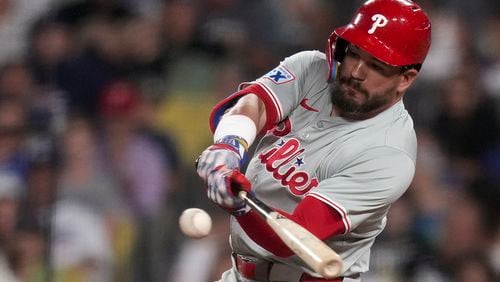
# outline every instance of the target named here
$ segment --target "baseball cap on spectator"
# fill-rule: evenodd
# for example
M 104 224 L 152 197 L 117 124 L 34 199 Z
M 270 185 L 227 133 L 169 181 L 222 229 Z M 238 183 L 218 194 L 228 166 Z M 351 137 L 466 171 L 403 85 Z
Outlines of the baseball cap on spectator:
M 99 111 L 101 116 L 108 117 L 123 117 L 127 116 L 131 114 L 137 110 L 142 100 L 140 96 L 139 89 L 129 82 L 125 81 L 116 81 L 105 87 L 100 97 L 99 102 Z
M 6 172 L 0 172 L 0 199 L 2 199 L 17 200 L 21 194 L 23 188 L 22 185 L 21 181 L 19 177 L 12 173 Z

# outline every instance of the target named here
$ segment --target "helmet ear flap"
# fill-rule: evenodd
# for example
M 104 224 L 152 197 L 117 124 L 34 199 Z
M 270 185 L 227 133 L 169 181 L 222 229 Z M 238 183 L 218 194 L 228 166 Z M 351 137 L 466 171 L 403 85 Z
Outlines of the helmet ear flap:
M 335 49 L 333 55 L 333 60 L 339 62 L 339 63 L 343 62 L 345 56 L 347 45 L 348 47 L 348 42 L 345 40 L 339 37 L 338 37 L 335 44 Z
M 334 81 L 336 76 L 339 64 L 343 61 L 345 54 L 345 49 L 347 46 L 347 42 L 339 37 L 338 37 L 333 31 L 328 40 L 327 48 L 325 54 L 326 52 L 329 67 L 329 71 L 328 80 L 330 81 Z
M 340 63 L 334 60 L 330 67 L 329 73 L 330 73 L 329 77 L 329 81 L 335 81 L 336 75 L 337 75 L 338 67 L 340 64 Z
M 345 56 L 345 52 L 348 45 L 347 41 L 339 37 L 332 35 L 329 40 L 328 49 L 329 74 L 328 78 L 330 81 L 334 81 L 337 74 L 338 67 L 343 61 Z

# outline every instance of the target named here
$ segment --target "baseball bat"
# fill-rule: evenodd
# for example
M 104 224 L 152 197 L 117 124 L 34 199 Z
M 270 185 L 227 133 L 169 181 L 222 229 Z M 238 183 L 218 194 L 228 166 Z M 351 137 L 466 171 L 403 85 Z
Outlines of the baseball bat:
M 255 211 L 264 218 L 267 223 L 276 233 L 287 246 L 310 267 L 325 278 L 334 278 L 340 276 L 343 266 L 343 262 L 340 256 L 321 240 L 307 230 L 303 227 L 273 210 L 254 196 L 244 191 L 239 191 L 238 196 L 242 199 Z

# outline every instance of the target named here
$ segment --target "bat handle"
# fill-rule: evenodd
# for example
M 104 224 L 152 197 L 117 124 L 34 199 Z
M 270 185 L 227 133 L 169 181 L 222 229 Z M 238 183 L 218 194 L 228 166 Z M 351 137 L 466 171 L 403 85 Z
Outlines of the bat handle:
M 242 190 L 238 192 L 238 197 L 243 200 L 246 200 L 247 198 L 247 192 L 243 190 Z
M 256 198 L 247 192 L 243 190 L 242 190 L 238 192 L 238 197 L 243 200 L 253 209 L 256 210 L 259 215 L 264 218 L 270 218 L 269 213 L 274 211 L 273 210 Z

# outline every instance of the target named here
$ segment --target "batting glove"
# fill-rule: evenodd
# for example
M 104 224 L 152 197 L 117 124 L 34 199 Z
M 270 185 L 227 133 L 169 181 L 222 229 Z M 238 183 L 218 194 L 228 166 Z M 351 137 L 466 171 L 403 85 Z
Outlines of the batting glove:
M 250 192 L 251 188 L 250 182 L 246 178 L 239 170 L 230 170 L 223 167 L 220 167 L 210 174 L 207 186 L 207 197 L 214 202 L 220 207 L 231 214 L 237 216 L 242 215 L 249 211 L 250 209 L 242 199 L 238 197 L 238 192 L 242 190 Z
M 245 159 L 247 149 L 245 141 L 237 136 L 226 136 L 202 152 L 197 161 L 197 172 L 204 182 L 206 189 L 208 198 L 221 207 L 232 214 L 239 214 L 244 213 L 247 209 L 245 203 L 237 195 L 237 191 L 233 192 L 233 188 L 237 189 L 250 191 L 250 183 L 239 170 Z

